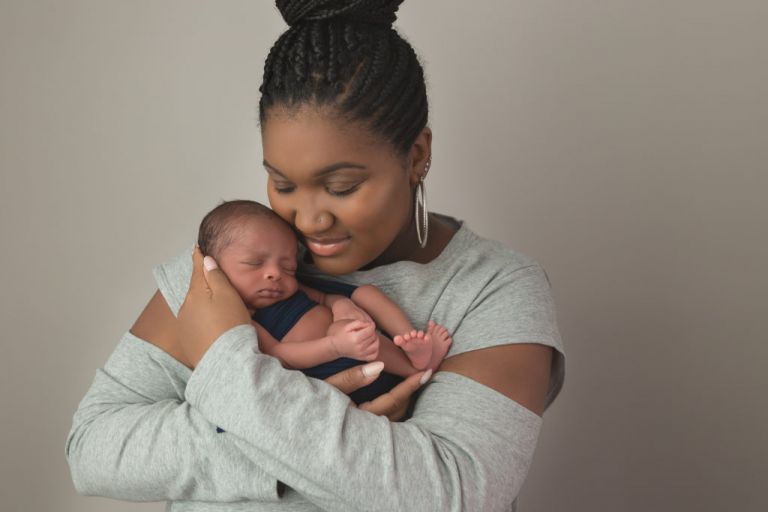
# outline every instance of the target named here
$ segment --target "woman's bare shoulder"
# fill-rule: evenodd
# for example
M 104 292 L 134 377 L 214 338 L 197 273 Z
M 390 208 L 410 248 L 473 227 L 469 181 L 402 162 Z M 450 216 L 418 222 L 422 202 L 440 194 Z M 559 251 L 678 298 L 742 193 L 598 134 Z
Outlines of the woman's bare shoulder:
M 449 371 L 465 376 L 493 389 L 515 401 L 539 416 L 543 414 L 550 377 L 550 372 L 553 348 L 545 345 L 533 343 L 515 343 L 495 346 L 466 352 L 450 357 L 441 364 L 440 371 Z
M 161 292 L 157 290 L 131 328 L 130 332 L 137 337 L 160 348 L 185 365 L 185 356 L 178 343 L 177 332 L 177 321 Z

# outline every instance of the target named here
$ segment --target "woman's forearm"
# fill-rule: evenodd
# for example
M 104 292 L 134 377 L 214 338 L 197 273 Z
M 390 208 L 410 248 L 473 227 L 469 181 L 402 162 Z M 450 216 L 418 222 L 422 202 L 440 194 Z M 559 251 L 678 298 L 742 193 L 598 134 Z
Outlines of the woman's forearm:
M 298 372 L 286 372 L 274 359 L 252 351 L 253 330 L 237 326 L 220 337 L 203 358 L 188 382 L 186 398 L 201 414 L 259 452 L 259 466 L 319 506 L 331 510 L 455 510 L 508 510 L 527 474 L 542 422 L 540 417 L 497 392 L 459 374 L 439 372 L 421 394 L 410 421 L 395 423 L 352 407 L 348 398 L 327 384 L 307 378 Z
M 223 502 L 242 500 L 276 502 L 278 478 L 322 508 L 337 510 L 506 510 L 522 484 L 535 444 L 541 419 L 497 393 L 457 374 L 438 373 L 419 399 L 412 420 L 397 424 L 352 407 L 347 397 L 322 382 L 283 370 L 275 359 L 253 352 L 253 331 L 237 327 L 220 338 L 190 379 L 184 402 L 187 369 L 159 349 L 127 333 L 97 378 L 77 411 L 67 445 L 67 456 L 78 492 L 134 501 L 183 500 Z M 228 432 L 216 434 L 217 425 Z
M 74 416 L 72 428 L 67 440 L 66 453 L 74 484 L 79 493 L 135 501 L 182 500 L 218 501 L 222 502 L 242 500 L 277 501 L 277 481 L 257 465 L 255 454 L 245 454 L 231 436 L 218 433 L 216 427 L 183 399 L 183 390 L 189 370 L 159 349 L 127 332 L 103 369 L 98 370 L 93 382 Z

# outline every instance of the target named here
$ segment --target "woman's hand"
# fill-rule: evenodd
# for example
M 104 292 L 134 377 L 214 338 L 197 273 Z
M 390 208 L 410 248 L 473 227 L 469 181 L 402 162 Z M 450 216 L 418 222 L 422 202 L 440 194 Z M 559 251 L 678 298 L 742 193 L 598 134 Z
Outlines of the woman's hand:
M 398 421 L 403 418 L 410 404 L 411 396 L 432 376 L 432 370 L 426 370 L 412 375 L 386 393 L 379 396 L 372 401 L 359 404 L 359 408 L 381 416 L 385 416 L 391 421 Z M 325 382 L 330 383 L 346 394 L 350 393 L 371 383 L 377 379 L 384 366 L 381 361 L 353 367 L 328 377 Z
M 205 256 L 205 269 L 203 256 L 199 248 L 195 247 L 192 257 L 193 267 L 189 290 L 178 314 L 178 341 L 189 365 L 194 369 L 216 339 L 231 328 L 243 324 L 250 324 L 250 316 L 241 298 L 211 257 Z

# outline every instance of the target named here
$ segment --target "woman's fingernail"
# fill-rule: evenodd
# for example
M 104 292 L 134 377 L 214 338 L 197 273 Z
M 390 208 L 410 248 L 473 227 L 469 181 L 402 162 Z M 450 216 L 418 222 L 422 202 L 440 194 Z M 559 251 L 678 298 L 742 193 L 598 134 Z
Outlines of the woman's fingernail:
M 430 378 L 431 377 L 433 372 L 432 369 L 428 369 L 422 376 L 419 381 L 421 385 L 425 384 Z
M 215 260 L 210 256 L 205 256 L 203 260 L 203 264 L 206 270 L 209 271 L 218 268 L 218 266 Z
M 363 366 L 361 370 L 365 377 L 378 376 L 382 371 L 384 367 L 384 363 L 380 361 L 370 363 Z

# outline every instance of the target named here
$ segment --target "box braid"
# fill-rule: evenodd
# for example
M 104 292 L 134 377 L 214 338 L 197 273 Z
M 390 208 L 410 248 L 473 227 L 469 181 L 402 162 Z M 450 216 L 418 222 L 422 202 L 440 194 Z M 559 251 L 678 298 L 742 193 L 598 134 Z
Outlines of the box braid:
M 398 152 L 405 155 L 427 123 L 428 107 L 423 71 L 413 48 L 392 27 L 401 0 L 276 0 L 277 7 L 290 28 L 281 35 L 271 49 L 265 63 L 259 110 L 260 119 L 263 124 L 272 105 L 295 108 L 308 104 L 333 107 L 343 119 L 366 123 L 373 131 L 388 140 Z

